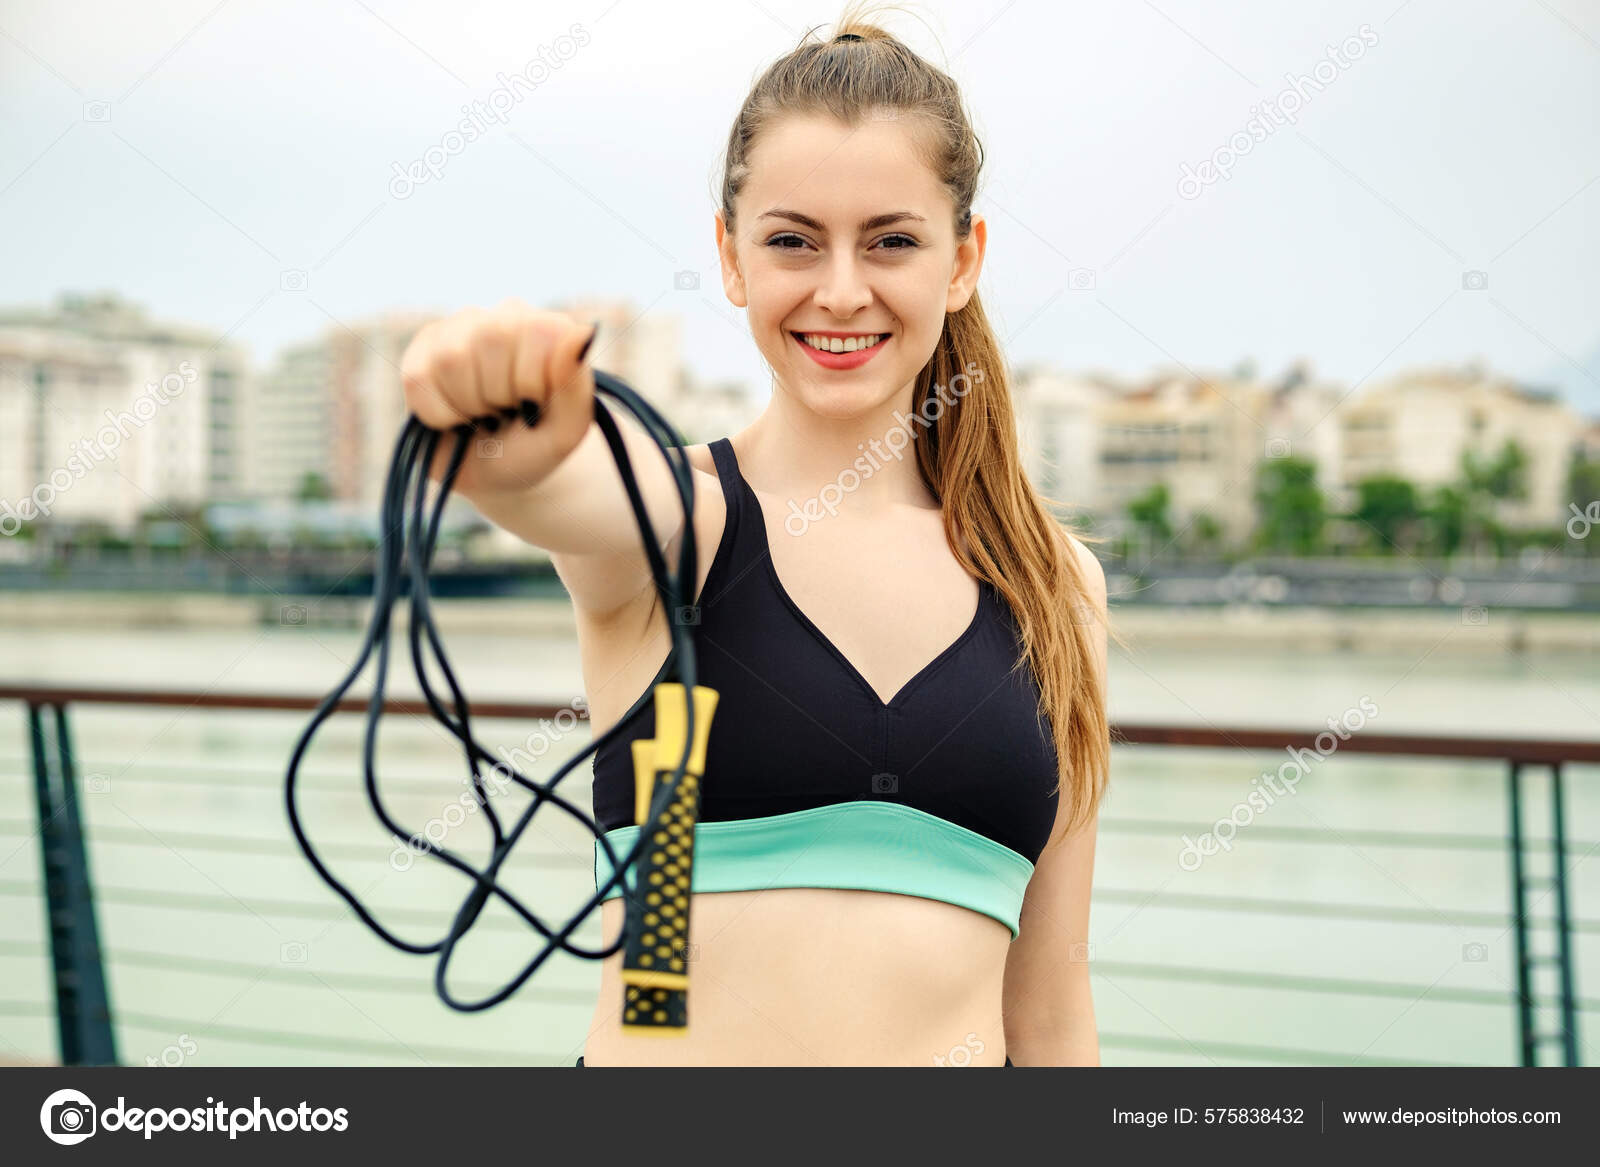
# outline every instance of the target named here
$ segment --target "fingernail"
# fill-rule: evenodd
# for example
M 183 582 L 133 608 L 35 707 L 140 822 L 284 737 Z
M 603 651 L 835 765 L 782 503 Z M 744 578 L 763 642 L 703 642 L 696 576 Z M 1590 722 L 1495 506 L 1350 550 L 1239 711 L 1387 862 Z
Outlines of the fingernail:
M 591 334 L 577 354 L 577 359 L 580 364 L 582 362 L 592 346 L 599 329 L 599 321 L 593 322 L 593 330 Z
M 541 407 L 537 401 L 525 400 L 520 405 L 520 415 L 525 424 L 532 428 L 537 424 L 541 415 Z

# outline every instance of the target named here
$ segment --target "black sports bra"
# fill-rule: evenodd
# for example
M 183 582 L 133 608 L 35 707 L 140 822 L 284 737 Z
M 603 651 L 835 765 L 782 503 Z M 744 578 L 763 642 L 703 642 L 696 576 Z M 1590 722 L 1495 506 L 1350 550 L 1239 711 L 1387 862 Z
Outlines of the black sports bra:
M 1037 716 L 1037 679 L 1022 663 L 1016 621 L 1000 593 L 981 579 L 976 613 L 964 631 L 884 702 L 850 662 L 793 602 L 773 569 L 764 516 L 726 437 L 709 444 L 728 509 L 726 523 L 700 597 L 697 633 L 699 681 L 720 694 L 706 754 L 694 844 L 693 893 L 808 886 L 878 890 L 938 899 L 990 915 L 1018 936 L 1022 895 L 1055 822 L 1057 756 L 1048 721 Z M 593 756 L 595 817 L 618 854 L 625 854 L 637 838 L 632 740 L 654 737 L 654 707 L 646 700 L 620 734 Z M 596 888 L 612 871 L 598 841 L 595 846 Z

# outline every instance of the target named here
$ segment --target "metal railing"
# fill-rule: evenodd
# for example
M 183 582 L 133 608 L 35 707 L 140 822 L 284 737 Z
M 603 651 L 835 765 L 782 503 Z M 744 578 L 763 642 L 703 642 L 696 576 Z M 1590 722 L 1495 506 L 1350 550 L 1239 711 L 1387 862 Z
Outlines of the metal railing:
M 1500 761 L 1507 765 L 1507 832 L 1503 839 L 1477 834 L 1383 830 L 1339 831 L 1341 839 L 1380 845 L 1504 852 L 1509 856 L 1511 901 L 1505 912 L 1459 911 L 1184 893 L 1164 894 L 1163 902 L 1179 908 L 1254 912 L 1374 922 L 1510 925 L 1515 935 L 1517 987 L 1508 995 L 1485 989 L 1426 987 L 1373 980 L 1129 963 L 1100 967 L 1129 976 L 1367 997 L 1431 996 L 1434 1000 L 1515 1008 L 1520 1063 L 1538 1066 L 1541 1048 L 1555 1046 L 1562 1065 L 1580 1064 L 1579 1014 L 1600 1011 L 1600 1001 L 1580 996 L 1573 943 L 1575 935 L 1600 933 L 1600 921 L 1576 918 L 1569 883 L 1563 766 L 1600 763 L 1600 742 L 1385 734 L 1365 732 L 1342 739 L 1339 752 L 1418 758 Z M 89 869 L 68 708 L 74 705 L 178 707 L 187 710 L 312 712 L 322 704 L 318 696 L 0 685 L 0 701 L 20 702 L 26 711 L 46 904 L 48 953 L 14 942 L 0 942 L 0 956 L 46 955 L 50 962 L 62 1064 L 116 1064 L 114 1020 L 147 1028 L 182 1027 L 181 1019 L 112 1012 L 96 917 L 96 901 L 197 910 L 238 911 L 229 897 L 96 886 Z M 1119 724 L 1112 739 L 1119 746 L 1257 750 L 1312 749 L 1322 730 Z M 1102 1045 L 1147 1052 L 1212 1054 L 1248 1060 L 1326 1057 L 1325 1052 L 1230 1042 L 1199 1043 L 1147 1035 L 1102 1033 Z M 118 949 L 109 956 L 119 964 L 260 977 L 260 970 L 236 962 Z M 240 1040 L 348 1054 L 377 1053 L 383 1043 L 330 1043 L 317 1035 L 227 1026 Z M 1549 774 L 1551 817 L 1549 839 L 1530 838 L 1526 820 L 1526 772 L 1539 767 Z M 472 705 L 474 718 L 547 719 L 576 712 L 573 704 L 481 701 Z M 237 854 L 260 842 L 204 832 L 175 832 L 169 838 L 191 848 Z M 329 974 L 352 988 L 402 992 L 418 990 L 413 979 L 371 974 Z M 287 917 L 335 920 L 347 913 L 341 905 L 285 901 L 262 905 Z M 1132 834 L 1170 832 L 1172 823 L 1101 816 L 1101 831 Z M 1251 826 L 1255 838 L 1316 842 L 1324 832 L 1295 827 Z M 588 995 L 531 986 L 519 1000 L 573 1004 Z M 1534 993 L 1533 971 L 1543 964 L 1556 968 L 1558 989 L 1553 1002 Z M 1148 904 L 1145 891 L 1096 887 L 1097 902 Z M 431 716 L 429 704 L 419 699 L 387 699 L 385 714 Z M 1542 886 L 1554 892 L 1553 911 L 1540 920 L 1529 903 L 1529 891 Z M 1537 880 L 1528 875 L 1528 856 L 1539 849 L 1550 852 L 1552 875 Z M 37 1015 L 41 1007 L 33 1002 L 0 999 L 0 1015 Z M 1530 937 L 1539 926 L 1555 932 L 1555 952 L 1535 954 Z M 1538 1031 L 1536 1009 L 1553 1004 L 1560 1022 L 1554 1031 Z M 0 880 L 0 897 L 39 894 L 27 882 Z M 366 714 L 367 698 L 353 695 L 335 706 L 339 714 Z M 445 1060 L 474 1052 L 438 1046 L 433 1052 Z M 260 775 L 261 788 L 281 789 L 282 775 Z M 21 821 L 0 822 L 0 833 L 24 831 Z M 419 923 L 434 919 L 428 912 L 409 913 Z M 100 833 L 115 842 L 116 827 Z

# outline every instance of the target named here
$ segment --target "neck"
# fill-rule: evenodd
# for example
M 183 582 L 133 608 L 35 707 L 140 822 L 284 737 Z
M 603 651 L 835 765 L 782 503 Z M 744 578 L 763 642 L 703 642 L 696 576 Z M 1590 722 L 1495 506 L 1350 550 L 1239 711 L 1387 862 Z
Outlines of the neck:
M 921 478 L 916 462 L 916 443 L 926 440 L 927 428 L 911 414 L 913 382 L 875 411 L 846 418 L 823 417 L 776 386 L 766 411 L 744 431 L 739 444 L 745 449 L 740 462 L 746 479 L 764 492 L 803 501 L 816 500 L 825 508 L 831 499 L 837 508 L 863 518 L 883 514 L 896 507 L 932 508 L 937 505 Z

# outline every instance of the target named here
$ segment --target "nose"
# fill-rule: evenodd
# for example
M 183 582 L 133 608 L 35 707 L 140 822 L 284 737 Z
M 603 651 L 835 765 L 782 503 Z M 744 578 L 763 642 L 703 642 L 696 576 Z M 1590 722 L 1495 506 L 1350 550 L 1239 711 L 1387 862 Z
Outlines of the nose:
M 814 304 L 841 319 L 847 319 L 872 302 L 873 294 L 861 268 L 853 249 L 838 249 L 833 253 L 814 297 Z

